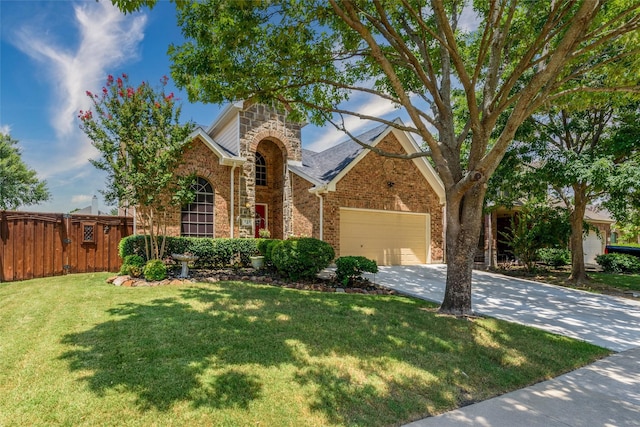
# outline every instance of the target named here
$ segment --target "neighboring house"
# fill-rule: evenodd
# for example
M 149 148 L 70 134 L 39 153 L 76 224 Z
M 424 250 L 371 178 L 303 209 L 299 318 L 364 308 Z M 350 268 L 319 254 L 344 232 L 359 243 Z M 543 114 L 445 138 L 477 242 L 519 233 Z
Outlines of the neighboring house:
M 494 267 L 498 263 L 513 258 L 501 233 L 506 231 L 510 226 L 511 219 L 521 208 L 521 203 L 517 203 L 512 209 L 500 207 L 485 215 L 481 237 L 475 261 L 485 267 Z M 585 222 L 599 231 L 590 230 L 583 240 L 584 259 L 586 265 L 596 265 L 595 257 L 605 253 L 605 246 L 610 243 L 612 234 L 612 226 L 615 222 L 606 211 L 599 211 L 592 207 L 588 207 L 585 213 Z
M 94 195 L 92 198 L 92 204 L 89 206 L 79 209 L 77 209 L 71 212 L 72 214 L 93 215 L 110 215 L 110 214 L 99 210 L 98 205 L 98 201 L 97 196 Z
M 257 237 L 260 229 L 268 229 L 273 238 L 287 238 L 291 236 L 308 236 L 325 240 L 333 246 L 337 256 L 361 255 L 374 259 L 381 265 L 389 265 L 443 262 L 444 187 L 425 156 L 407 160 L 383 157 L 364 149 L 351 139 L 319 153 L 303 149 L 301 141 L 301 124 L 288 121 L 286 115 L 266 106 L 239 102 L 228 106 L 208 128 L 197 128 L 191 135 L 192 141 L 186 149 L 180 173 L 194 173 L 197 177 L 196 200 L 173 215 L 172 235 L 215 237 Z M 409 134 L 387 125 L 381 125 L 358 136 L 359 140 L 387 151 L 398 153 L 412 153 L 420 151 L 420 147 Z

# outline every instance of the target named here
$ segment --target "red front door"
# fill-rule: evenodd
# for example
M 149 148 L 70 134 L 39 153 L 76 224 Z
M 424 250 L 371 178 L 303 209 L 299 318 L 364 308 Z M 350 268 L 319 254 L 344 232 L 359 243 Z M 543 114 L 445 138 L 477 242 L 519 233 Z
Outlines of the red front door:
M 255 209 L 256 213 L 255 214 L 255 236 L 253 237 L 259 238 L 259 231 L 262 229 L 267 229 L 267 205 L 263 204 L 256 204 Z

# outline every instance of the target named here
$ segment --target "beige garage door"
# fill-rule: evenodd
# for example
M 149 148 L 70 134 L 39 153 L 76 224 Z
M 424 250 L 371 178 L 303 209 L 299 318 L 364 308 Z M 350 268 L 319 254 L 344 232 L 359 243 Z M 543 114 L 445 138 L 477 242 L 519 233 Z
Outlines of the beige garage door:
M 429 214 L 423 213 L 412 213 L 340 208 L 340 256 L 357 255 L 376 260 L 379 265 L 405 265 L 422 264 L 430 262 L 430 221 Z

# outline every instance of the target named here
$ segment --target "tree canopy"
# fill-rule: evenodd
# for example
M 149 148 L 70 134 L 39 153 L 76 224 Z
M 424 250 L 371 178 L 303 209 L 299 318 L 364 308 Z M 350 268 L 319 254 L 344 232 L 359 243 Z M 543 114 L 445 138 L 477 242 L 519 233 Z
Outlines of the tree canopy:
M 586 108 L 568 104 L 560 108 L 553 107 L 532 116 L 525 128 L 529 131 L 520 135 L 521 139 L 510 149 L 506 164 L 502 165 L 492 179 L 491 185 L 502 191 L 491 191 L 492 195 L 508 195 L 507 201 L 539 197 L 565 206 L 571 214 L 572 235 L 571 239 L 572 259 L 572 270 L 571 281 L 580 282 L 587 280 L 582 247 L 584 230 L 583 221 L 586 209 L 593 204 L 608 207 L 617 219 L 625 220 L 633 209 L 639 208 L 634 196 L 640 191 L 640 135 L 637 123 L 640 112 L 637 102 L 630 102 L 624 99 L 612 101 L 592 99 L 591 106 Z M 505 202 L 504 196 L 498 201 Z
M 17 145 L 18 141 L 14 139 L 8 134 L 0 133 L 0 210 L 13 210 L 24 205 L 33 205 L 50 199 L 50 194 L 47 188 L 45 181 L 38 179 L 36 170 L 30 169 L 22 160 L 20 150 Z
M 428 147 L 428 152 L 405 156 L 430 155 L 445 186 L 447 207 L 446 230 L 447 286 L 441 312 L 471 314 L 471 271 L 480 231 L 479 219 L 488 178 L 493 174 L 523 121 L 543 105 L 588 92 L 638 91 L 640 4 L 625 0 L 516 1 L 512 0 L 386 1 L 317 0 L 256 2 L 209 0 L 179 4 L 178 22 L 187 41 L 169 48 L 174 80 L 188 91 L 189 99 L 217 103 L 240 100 L 279 103 L 293 115 L 321 124 L 329 122 L 350 135 L 343 118 L 353 116 L 393 126 L 413 134 Z M 367 113 L 367 107 L 360 110 L 349 109 L 344 102 L 361 94 L 403 108 L 411 122 L 404 125 Z M 589 78 L 591 72 L 607 68 L 611 77 L 598 81 Z M 455 115 L 462 110 L 467 114 L 464 124 L 457 125 Z M 149 5 L 150 1 L 139 1 L 137 5 Z

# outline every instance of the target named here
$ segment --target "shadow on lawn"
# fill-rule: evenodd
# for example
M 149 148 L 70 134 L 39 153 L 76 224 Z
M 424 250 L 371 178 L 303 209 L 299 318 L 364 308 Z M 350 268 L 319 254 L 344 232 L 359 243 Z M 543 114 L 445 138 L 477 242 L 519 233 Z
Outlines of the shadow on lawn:
M 385 425 L 451 407 L 474 398 L 473 391 L 479 388 L 473 366 L 465 366 L 469 354 L 500 366 L 501 355 L 513 349 L 473 344 L 477 326 L 472 322 L 425 314 L 427 303 L 396 297 L 391 305 L 386 297 L 306 293 L 271 287 L 259 287 L 234 283 L 221 283 L 216 286 L 198 286 L 181 289 L 179 298 L 159 299 L 145 303 L 128 303 L 110 310 L 113 319 L 80 333 L 67 334 L 61 341 L 71 349 L 63 355 L 72 371 L 90 371 L 83 379 L 96 394 L 103 395 L 110 389 L 135 393 L 140 408 L 167 411 L 179 401 L 190 401 L 194 407 L 229 408 L 247 408 L 253 400 L 265 398 L 262 374 L 252 366 L 279 367 L 285 365 L 295 367 L 290 380 L 314 394 L 305 398 L 312 411 L 320 411 L 330 422 L 357 425 Z M 387 363 L 401 361 L 419 371 L 391 378 L 386 374 Z M 356 365 L 343 368 L 328 360 L 336 357 L 357 359 Z M 510 335 L 509 331 L 497 330 L 494 338 L 510 346 L 502 337 Z

